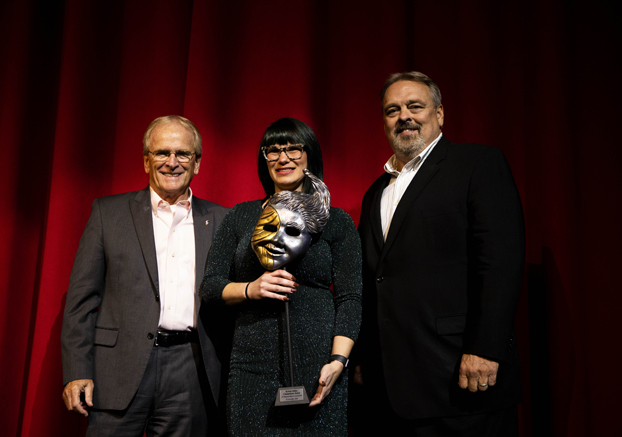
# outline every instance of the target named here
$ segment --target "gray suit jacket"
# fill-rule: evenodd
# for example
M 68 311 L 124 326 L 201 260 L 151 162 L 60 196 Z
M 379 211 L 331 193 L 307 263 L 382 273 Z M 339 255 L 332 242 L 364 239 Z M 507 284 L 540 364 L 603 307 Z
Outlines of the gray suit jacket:
M 91 215 L 81 238 L 70 280 L 65 307 L 61 337 L 64 384 L 77 379 L 93 379 L 95 384 L 93 400 L 95 408 L 121 410 L 127 407 L 137 390 L 149 359 L 158 325 L 160 312 L 158 276 L 149 188 L 139 191 L 99 198 L 93 202 Z M 193 196 L 192 206 L 195 234 L 196 266 L 196 288 L 200 285 L 205 269 L 207 256 L 214 233 L 226 213 L 226 208 Z M 220 385 L 220 364 L 212 342 L 205 328 L 204 314 L 199 315 L 198 332 L 208 379 L 214 400 L 218 402 Z

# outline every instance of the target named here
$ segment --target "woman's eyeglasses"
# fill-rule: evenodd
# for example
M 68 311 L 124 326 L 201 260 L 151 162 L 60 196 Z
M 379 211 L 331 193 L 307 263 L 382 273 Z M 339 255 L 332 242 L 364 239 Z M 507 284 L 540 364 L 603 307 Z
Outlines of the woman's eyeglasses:
M 280 156 L 283 151 L 289 160 L 297 160 L 301 158 L 303 154 L 305 146 L 301 144 L 294 144 L 290 145 L 281 147 L 273 146 L 266 146 L 262 147 L 262 151 L 265 158 L 268 162 L 272 162 L 277 161 L 280 157 Z

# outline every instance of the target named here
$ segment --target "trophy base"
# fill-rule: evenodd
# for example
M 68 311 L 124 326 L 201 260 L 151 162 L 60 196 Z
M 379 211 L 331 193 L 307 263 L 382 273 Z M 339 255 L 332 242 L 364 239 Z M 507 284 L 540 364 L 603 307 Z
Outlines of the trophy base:
M 275 406 L 306 405 L 310 402 L 304 386 L 298 386 L 294 387 L 283 387 L 279 388 L 277 394 L 276 399 Z

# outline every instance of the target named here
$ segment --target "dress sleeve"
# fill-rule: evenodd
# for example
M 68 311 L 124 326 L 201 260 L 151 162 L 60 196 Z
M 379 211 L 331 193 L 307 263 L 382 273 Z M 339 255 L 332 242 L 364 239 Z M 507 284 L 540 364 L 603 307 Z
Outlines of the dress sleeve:
M 234 259 L 237 247 L 238 238 L 236 230 L 236 223 L 240 207 L 237 205 L 229 211 L 218 228 L 211 246 L 208 258 L 206 271 L 200 287 L 201 294 L 204 300 L 208 303 L 218 303 L 224 304 L 222 297 L 222 293 L 224 289 L 229 283 L 234 282 Z
M 334 335 L 344 336 L 356 341 L 359 331 L 361 322 L 362 294 L 362 260 L 360 239 L 353 221 L 345 211 L 338 209 L 334 209 L 330 212 L 335 214 L 336 224 L 336 234 L 331 246 L 332 264 L 332 277 L 334 292 L 334 303 L 336 312 L 334 330 Z

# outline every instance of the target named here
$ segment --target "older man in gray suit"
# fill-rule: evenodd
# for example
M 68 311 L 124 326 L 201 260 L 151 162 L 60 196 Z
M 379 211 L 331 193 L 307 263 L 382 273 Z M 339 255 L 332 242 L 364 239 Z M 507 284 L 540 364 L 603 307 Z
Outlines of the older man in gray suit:
M 149 187 L 141 191 L 105 197 L 94 201 L 91 216 L 81 239 L 70 281 L 61 334 L 64 385 L 63 396 L 66 408 L 89 417 L 87 436 L 142 436 L 145 431 L 149 435 L 190 436 L 207 434 L 210 410 L 218 400 L 220 384 L 220 365 L 214 346 L 206 329 L 208 322 L 200 308 L 200 298 L 197 290 L 204 272 L 207 254 L 215 231 L 226 212 L 225 208 L 192 195 L 189 185 L 194 175 L 198 173 L 202 156 L 201 137 L 193 122 L 179 116 L 166 116 L 154 120 L 145 132 L 143 140 L 144 168 L 149 175 Z

